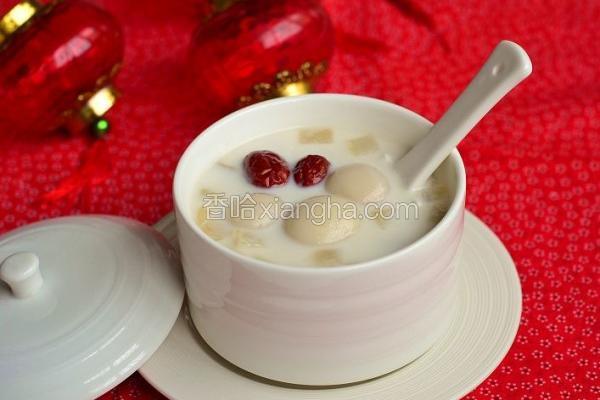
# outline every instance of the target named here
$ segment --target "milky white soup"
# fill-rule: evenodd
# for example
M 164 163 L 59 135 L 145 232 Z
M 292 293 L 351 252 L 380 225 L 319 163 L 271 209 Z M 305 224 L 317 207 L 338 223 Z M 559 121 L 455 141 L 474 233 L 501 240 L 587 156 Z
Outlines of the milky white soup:
M 406 153 L 407 147 L 402 142 L 402 134 L 393 135 L 374 132 L 354 132 L 323 128 L 305 128 L 274 133 L 241 144 L 199 176 L 194 214 L 198 225 L 208 236 L 239 253 L 262 260 L 278 264 L 312 267 L 321 267 L 351 264 L 367 261 L 392 253 L 414 242 L 434 227 L 447 211 L 451 199 L 448 190 L 435 174 L 422 191 L 408 191 L 403 188 L 394 167 L 394 161 Z M 244 159 L 250 152 L 268 150 L 277 154 L 287 162 L 291 173 L 286 184 L 268 188 L 255 186 L 251 183 L 244 166 Z M 327 177 L 321 182 L 312 186 L 300 186 L 294 181 L 293 170 L 297 162 L 309 154 L 324 156 L 330 163 Z

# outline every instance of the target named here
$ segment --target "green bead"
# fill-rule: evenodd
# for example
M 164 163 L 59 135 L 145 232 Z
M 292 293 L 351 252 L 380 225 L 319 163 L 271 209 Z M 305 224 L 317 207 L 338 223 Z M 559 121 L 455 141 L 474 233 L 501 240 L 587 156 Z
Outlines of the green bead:
M 95 134 L 100 137 L 104 136 L 110 129 L 110 125 L 108 121 L 107 120 L 102 118 L 94 122 L 93 127 L 92 127 Z

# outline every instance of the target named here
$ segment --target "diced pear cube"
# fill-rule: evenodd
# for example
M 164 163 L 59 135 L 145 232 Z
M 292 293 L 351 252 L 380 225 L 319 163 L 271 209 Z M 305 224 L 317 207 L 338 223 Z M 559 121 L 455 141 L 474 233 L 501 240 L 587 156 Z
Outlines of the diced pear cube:
M 196 217 L 196 223 L 207 235 L 213 239 L 218 241 L 222 240 L 227 237 L 229 233 L 227 227 L 222 221 L 218 221 L 212 220 L 208 218 L 208 211 L 205 207 L 200 207 L 197 212 Z
M 258 260 L 270 263 L 275 263 L 277 262 L 273 260 L 268 257 L 267 257 L 263 255 L 258 255 L 254 254 L 253 257 Z
M 341 265 L 342 261 L 340 256 L 337 250 L 333 249 L 323 249 L 315 252 L 312 257 L 314 262 L 317 266 L 332 266 Z
M 274 195 L 262 193 L 253 193 L 244 196 L 239 202 L 232 203 L 228 210 L 228 217 L 230 222 L 237 227 L 255 229 L 263 228 L 273 223 L 276 218 L 275 212 L 276 204 L 278 200 Z
M 233 242 L 234 248 L 238 250 L 242 250 L 250 248 L 260 248 L 265 247 L 261 238 L 249 232 L 240 229 L 236 229 L 233 233 Z
M 299 132 L 299 142 L 302 144 L 310 144 L 315 143 L 322 144 L 333 143 L 333 131 L 330 129 L 321 129 L 319 130 L 303 130 Z
M 208 236 L 217 241 L 221 241 L 227 237 L 229 233 L 226 227 L 221 223 L 213 221 L 208 221 L 199 227 L 208 235 Z
M 371 135 L 364 136 L 353 139 L 347 141 L 347 146 L 349 150 L 353 155 L 358 156 L 367 154 L 372 153 L 378 150 L 379 146 L 375 138 Z
M 200 207 L 197 212 L 196 217 L 196 222 L 200 227 L 207 222 L 208 213 L 206 209 L 204 207 Z

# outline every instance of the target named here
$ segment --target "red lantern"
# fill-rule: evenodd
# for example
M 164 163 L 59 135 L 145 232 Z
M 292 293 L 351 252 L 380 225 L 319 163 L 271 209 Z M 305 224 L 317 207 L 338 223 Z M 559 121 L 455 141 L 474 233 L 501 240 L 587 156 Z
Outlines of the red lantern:
M 197 84 L 208 95 L 225 105 L 243 105 L 277 96 L 299 94 L 308 92 L 315 77 L 323 73 L 333 52 L 334 34 L 328 15 L 318 0 L 266 0 L 224 1 L 235 4 L 228 7 L 218 6 L 225 2 L 215 0 L 217 11 L 200 25 L 192 40 L 191 64 Z
M 0 22 L 0 137 L 12 139 L 28 138 L 52 131 L 79 116 L 89 123 L 95 123 L 100 132 L 107 128 L 106 121 L 98 120 L 114 103 L 116 95 L 110 84 L 110 80 L 117 70 L 123 58 L 123 40 L 120 26 L 111 15 L 93 5 L 83 1 L 66 0 L 52 2 L 44 6 L 32 1 L 24 1 L 15 6 Z

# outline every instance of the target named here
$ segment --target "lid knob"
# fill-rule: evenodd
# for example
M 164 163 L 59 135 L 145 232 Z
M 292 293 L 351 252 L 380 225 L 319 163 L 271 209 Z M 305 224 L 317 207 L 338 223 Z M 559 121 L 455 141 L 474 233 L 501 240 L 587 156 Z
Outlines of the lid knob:
M 0 279 L 9 285 L 15 297 L 20 298 L 25 298 L 33 296 L 41 287 L 43 282 L 39 267 L 39 258 L 35 254 L 28 252 L 22 252 L 13 254 L 5 259 L 0 266 Z

